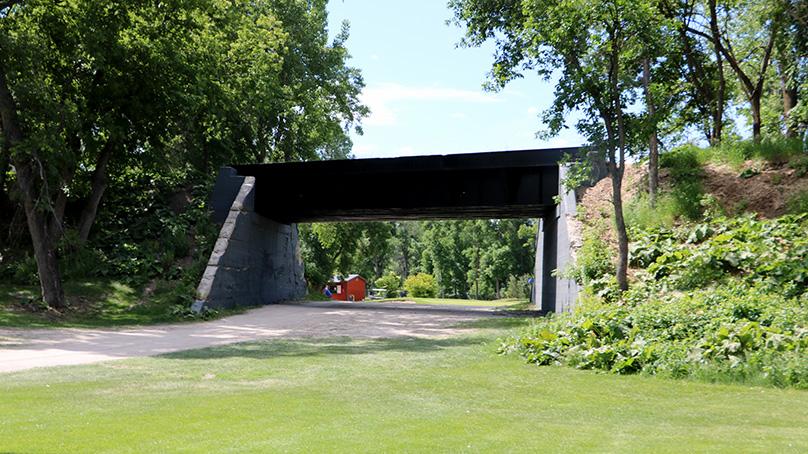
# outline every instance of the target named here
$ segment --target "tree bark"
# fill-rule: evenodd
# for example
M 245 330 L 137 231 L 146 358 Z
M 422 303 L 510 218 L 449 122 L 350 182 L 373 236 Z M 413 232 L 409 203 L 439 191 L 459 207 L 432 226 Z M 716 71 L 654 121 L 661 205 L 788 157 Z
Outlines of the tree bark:
M 62 285 L 55 242 L 52 233 L 53 218 L 51 213 L 41 210 L 37 205 L 39 191 L 36 187 L 36 174 L 33 161 L 25 157 L 12 157 L 12 162 L 15 166 L 17 183 L 22 197 L 29 231 L 33 245 L 43 300 L 52 308 L 61 309 L 66 306 Z M 17 116 L 16 104 L 8 87 L 4 72 L 0 69 L 0 120 L 2 120 L 4 134 L 10 149 L 22 142 L 23 136 Z
M 0 208 L 5 210 L 8 206 L 9 198 L 6 189 L 6 177 L 10 164 L 10 152 L 8 144 L 8 139 L 3 138 L 2 148 L 0 148 Z
M 79 222 L 79 236 L 82 243 L 87 242 L 92 227 L 96 218 L 97 212 L 104 193 L 108 185 L 108 168 L 113 152 L 116 143 L 110 138 L 105 144 L 98 157 L 93 175 L 91 187 L 91 194 L 82 211 Z
M 720 33 L 718 23 L 716 4 L 716 0 L 710 0 L 710 27 L 712 39 L 711 39 L 717 67 L 719 84 L 716 96 L 716 104 L 713 117 L 713 126 L 711 136 L 711 145 L 716 145 L 720 144 L 722 136 L 723 120 L 724 102 L 726 87 L 726 81 L 724 73 L 723 62 L 721 51 Z
M 794 125 L 790 123 L 790 111 L 796 106 L 798 98 L 798 93 L 793 78 L 789 78 L 782 61 L 780 61 L 778 71 L 780 76 L 780 80 L 783 103 L 783 118 L 785 126 L 785 136 L 788 138 L 792 138 L 797 136 L 797 131 Z
M 750 97 L 750 110 L 752 118 L 753 138 L 755 142 L 760 142 L 761 138 L 762 129 L 761 108 L 761 93 L 758 91 L 754 91 Z
M 619 154 L 615 163 L 615 146 L 613 126 L 610 119 L 606 119 L 607 129 L 609 137 L 610 159 L 610 168 L 612 179 L 613 200 L 615 219 L 615 225 L 618 242 L 618 255 L 616 269 L 616 277 L 619 288 L 623 291 L 628 290 L 627 270 L 628 266 L 628 238 L 623 211 L 622 194 L 622 181 L 625 162 L 626 134 L 622 106 L 619 91 L 619 84 L 620 66 L 619 57 L 621 50 L 620 46 L 613 44 L 610 59 L 610 69 L 609 73 L 611 112 L 616 118 L 618 130 L 618 150 Z M 610 36 L 613 43 L 620 40 L 619 36 Z M 614 32 L 619 34 L 619 24 L 615 24 Z
M 656 122 L 655 115 L 655 107 L 650 87 L 650 80 L 651 76 L 649 59 L 643 59 L 643 83 L 645 94 L 648 114 L 651 119 L 652 125 L 652 130 L 649 135 L 649 162 L 648 166 L 649 178 L 649 200 L 651 207 L 656 206 L 656 202 L 658 187 L 658 143 Z
M 736 74 L 748 98 L 753 119 L 753 137 L 756 143 L 761 140 L 761 129 L 760 100 L 767 71 L 771 58 L 772 52 L 779 30 L 779 24 L 775 21 L 772 26 L 767 44 L 762 57 L 760 70 L 755 81 L 744 71 L 734 53 L 728 41 L 726 47 L 721 41 L 720 35 L 716 36 L 717 28 L 709 34 L 689 27 L 689 31 L 713 41 Z M 715 14 L 717 18 L 716 4 L 715 0 L 710 0 L 709 5 L 711 19 Z

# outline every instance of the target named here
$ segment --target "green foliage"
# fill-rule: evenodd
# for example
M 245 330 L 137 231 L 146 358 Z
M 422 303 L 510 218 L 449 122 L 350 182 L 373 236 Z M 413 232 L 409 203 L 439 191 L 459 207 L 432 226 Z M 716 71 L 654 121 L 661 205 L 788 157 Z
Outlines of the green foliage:
M 666 191 L 658 193 L 655 205 L 652 207 L 645 193 L 641 193 L 625 205 L 624 214 L 627 225 L 630 227 L 646 229 L 651 228 L 672 227 L 678 219 L 682 217 L 679 201 L 672 193 Z
M 789 167 L 795 170 L 795 175 L 800 178 L 808 175 L 808 155 L 804 154 L 802 156 L 796 157 L 789 162 Z
M 570 278 L 583 285 L 588 285 L 603 278 L 603 277 L 613 273 L 614 267 L 611 250 L 610 246 L 604 238 L 604 230 L 601 228 L 589 228 L 584 232 L 583 239 L 583 243 L 577 254 L 574 267 L 566 271 L 565 276 Z
M 319 289 L 332 274 L 359 273 L 373 280 L 391 273 L 404 277 L 421 272 L 432 274 L 438 283 L 438 293 L 441 297 L 496 299 L 498 291 L 502 293 L 510 276 L 518 276 L 530 273 L 534 264 L 536 225 L 532 219 L 502 219 L 494 220 L 388 222 L 303 224 L 299 226 L 302 253 L 306 267 L 306 274 L 310 289 Z
M 506 340 L 502 350 L 518 352 L 531 362 L 539 364 L 564 364 L 583 369 L 599 369 L 621 374 L 640 373 L 676 378 L 690 377 L 724 381 L 735 381 L 808 388 L 808 368 L 801 359 L 808 353 L 808 310 L 805 299 L 789 298 L 735 280 L 722 287 L 685 294 L 674 294 L 646 299 L 630 297 L 625 305 L 595 304 L 579 308 L 576 312 L 543 321 L 518 337 Z
M 184 0 L 121 2 L 106 0 L 73 0 L 56 3 L 44 0 L 28 0 L 0 6 L 0 81 L 5 95 L 1 100 L 3 112 L 17 112 L 17 117 L 3 115 L 3 131 L 20 130 L 20 134 L 2 136 L 0 197 L 5 203 L 7 175 L 32 188 L 18 191 L 13 207 L 22 212 L 23 201 L 35 208 L 27 213 L 31 225 L 51 227 L 52 236 L 32 236 L 46 253 L 37 255 L 62 258 L 65 278 L 71 279 L 83 276 L 177 277 L 176 263 L 205 248 L 198 243 L 206 227 L 184 215 L 205 219 L 204 209 L 179 212 L 166 204 L 170 193 L 153 190 L 186 189 L 208 181 L 215 167 L 234 162 L 261 162 L 345 158 L 350 154 L 350 132 L 369 111 L 357 99 L 364 84 L 358 70 L 347 66 L 347 25 L 330 40 L 325 0 L 226 2 L 214 0 Z M 40 276 L 53 294 L 47 297 L 56 306 L 63 305 L 57 287 L 56 263 Z M 90 194 L 102 194 L 97 223 L 92 225 L 98 198 Z M 94 226 L 89 245 L 85 244 L 87 226 Z M 9 158 L 16 172 L 6 174 Z M 19 234 L 18 244 L 26 244 L 29 239 Z M 157 204 L 142 204 L 145 199 L 157 200 Z
M 702 161 L 699 159 L 700 149 L 690 146 L 685 146 L 664 154 L 660 155 L 660 167 L 669 169 L 672 180 L 670 195 L 675 203 L 676 212 L 680 215 L 691 220 L 699 219 L 703 213 L 702 200 L 704 196 Z
M 799 139 L 768 137 L 757 143 L 753 140 L 725 140 L 720 145 L 703 149 L 693 146 L 685 147 L 693 152 L 702 164 L 708 162 L 726 164 L 740 171 L 747 161 L 752 160 L 766 162 L 772 164 L 781 164 L 795 160 L 799 161 L 799 156 L 804 153 L 804 146 Z
M 507 281 L 504 297 L 508 298 L 515 299 L 525 299 L 530 298 L 531 285 L 529 281 L 533 276 L 529 274 L 518 276 L 510 276 Z
M 380 288 L 384 288 L 388 297 L 394 296 L 395 292 L 399 290 L 402 284 L 400 276 L 391 271 L 376 280 L 375 283 L 376 287 Z
M 580 305 L 574 313 L 559 315 L 541 322 L 526 332 L 505 342 L 502 350 L 522 354 L 528 361 L 540 364 L 563 364 L 586 369 L 600 369 L 622 374 L 639 373 L 679 378 L 688 377 L 716 381 L 737 381 L 749 383 L 808 388 L 808 364 L 803 360 L 808 353 L 808 236 L 808 214 L 759 221 L 751 216 L 729 219 L 720 217 L 700 224 L 669 228 L 636 229 L 632 234 L 631 265 L 638 269 L 634 286 L 617 302 L 602 293 L 595 280 L 588 282 Z M 597 251 L 597 237 L 589 237 L 584 241 Z
M 803 190 L 792 195 L 786 202 L 786 206 L 789 213 L 794 214 L 808 213 L 808 190 Z
M 403 284 L 404 288 L 408 293 L 408 296 L 432 298 L 437 296 L 439 288 L 436 280 L 432 275 L 424 273 L 421 273 L 407 277 Z

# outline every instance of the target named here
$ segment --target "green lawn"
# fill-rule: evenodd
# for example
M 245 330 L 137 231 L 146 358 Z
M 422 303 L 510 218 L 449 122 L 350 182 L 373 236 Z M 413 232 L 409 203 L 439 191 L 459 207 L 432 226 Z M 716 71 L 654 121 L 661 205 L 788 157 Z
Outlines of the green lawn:
M 0 452 L 380 452 L 504 452 L 589 451 L 644 452 L 808 452 L 808 392 L 607 375 L 573 369 L 529 366 L 516 358 L 495 355 L 496 339 L 519 320 L 487 320 L 484 325 L 501 327 L 444 340 L 387 339 L 383 340 L 354 340 L 342 339 L 258 342 L 97 365 L 34 370 L 0 376 Z
M 116 280 L 97 279 L 65 282 L 64 289 L 70 308 L 62 313 L 47 310 L 41 302 L 37 303 L 35 298 L 39 293 L 38 287 L 0 284 L 0 327 L 17 327 L 34 328 L 57 327 L 92 327 L 151 324 L 186 321 L 183 317 L 172 313 L 172 306 L 176 300 L 176 283 L 160 281 L 153 285 L 151 290 L 146 296 L 143 286 L 136 286 Z
M 432 305 L 449 305 L 499 307 L 511 309 L 526 310 L 532 308 L 528 300 L 512 298 L 493 300 L 459 299 L 447 298 L 425 298 L 401 297 L 399 298 L 389 298 L 375 301 L 371 300 L 366 300 L 369 302 L 398 302 L 411 301 L 417 304 Z

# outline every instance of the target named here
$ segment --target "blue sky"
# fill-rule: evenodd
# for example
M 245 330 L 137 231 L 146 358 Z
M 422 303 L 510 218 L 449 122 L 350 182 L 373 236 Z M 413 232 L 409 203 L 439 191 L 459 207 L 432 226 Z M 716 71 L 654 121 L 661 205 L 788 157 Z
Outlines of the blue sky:
M 499 93 L 485 92 L 482 86 L 493 58 L 493 46 L 473 49 L 455 47 L 462 35 L 461 28 L 445 24 L 451 15 L 444 0 L 414 0 L 403 2 L 364 0 L 331 0 L 329 7 L 330 30 L 336 34 L 343 20 L 350 21 L 351 31 L 347 46 L 352 56 L 350 64 L 362 70 L 366 85 L 362 100 L 373 112 L 363 123 L 364 136 L 354 136 L 354 155 L 359 158 L 489 151 L 516 149 L 574 146 L 582 144 L 584 140 L 571 128 L 557 137 L 547 140 L 536 139 L 535 133 L 542 128 L 539 116 L 552 100 L 552 85 L 531 74 L 514 82 Z

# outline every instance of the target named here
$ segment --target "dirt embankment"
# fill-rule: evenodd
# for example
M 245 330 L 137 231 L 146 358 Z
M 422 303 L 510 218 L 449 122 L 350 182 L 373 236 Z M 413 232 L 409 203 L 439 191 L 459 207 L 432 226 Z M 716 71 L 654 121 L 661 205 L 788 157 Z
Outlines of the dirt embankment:
M 755 213 L 764 218 L 773 218 L 781 216 L 787 212 L 787 201 L 798 193 L 808 190 L 808 178 L 804 177 L 800 178 L 795 170 L 783 165 L 773 165 L 763 166 L 748 160 L 741 173 L 725 165 L 707 164 L 704 169 L 704 176 L 703 180 L 706 193 L 713 196 L 725 211 L 729 214 L 747 211 Z M 743 171 L 751 172 L 752 176 L 746 178 L 740 177 Z
M 768 164 L 757 161 L 747 161 L 740 170 L 724 164 L 709 163 L 704 166 L 702 179 L 705 195 L 711 195 L 728 215 L 751 212 L 765 218 L 772 218 L 781 216 L 787 212 L 787 201 L 795 195 L 808 190 L 808 176 L 799 177 L 796 171 L 784 164 Z M 579 236 L 585 227 L 608 226 L 608 229 L 603 229 L 605 237 L 610 244 L 617 245 L 611 225 L 613 211 L 611 178 L 607 176 L 592 187 L 585 190 L 579 200 L 580 211 L 583 215 L 574 220 L 571 229 Z M 630 164 L 626 168 L 622 189 L 624 208 L 641 193 L 647 191 L 647 169 L 646 165 Z M 668 190 L 672 183 L 671 178 L 667 169 L 660 169 L 660 186 L 663 191 Z M 581 241 L 579 237 L 573 239 L 574 246 L 580 246 Z

